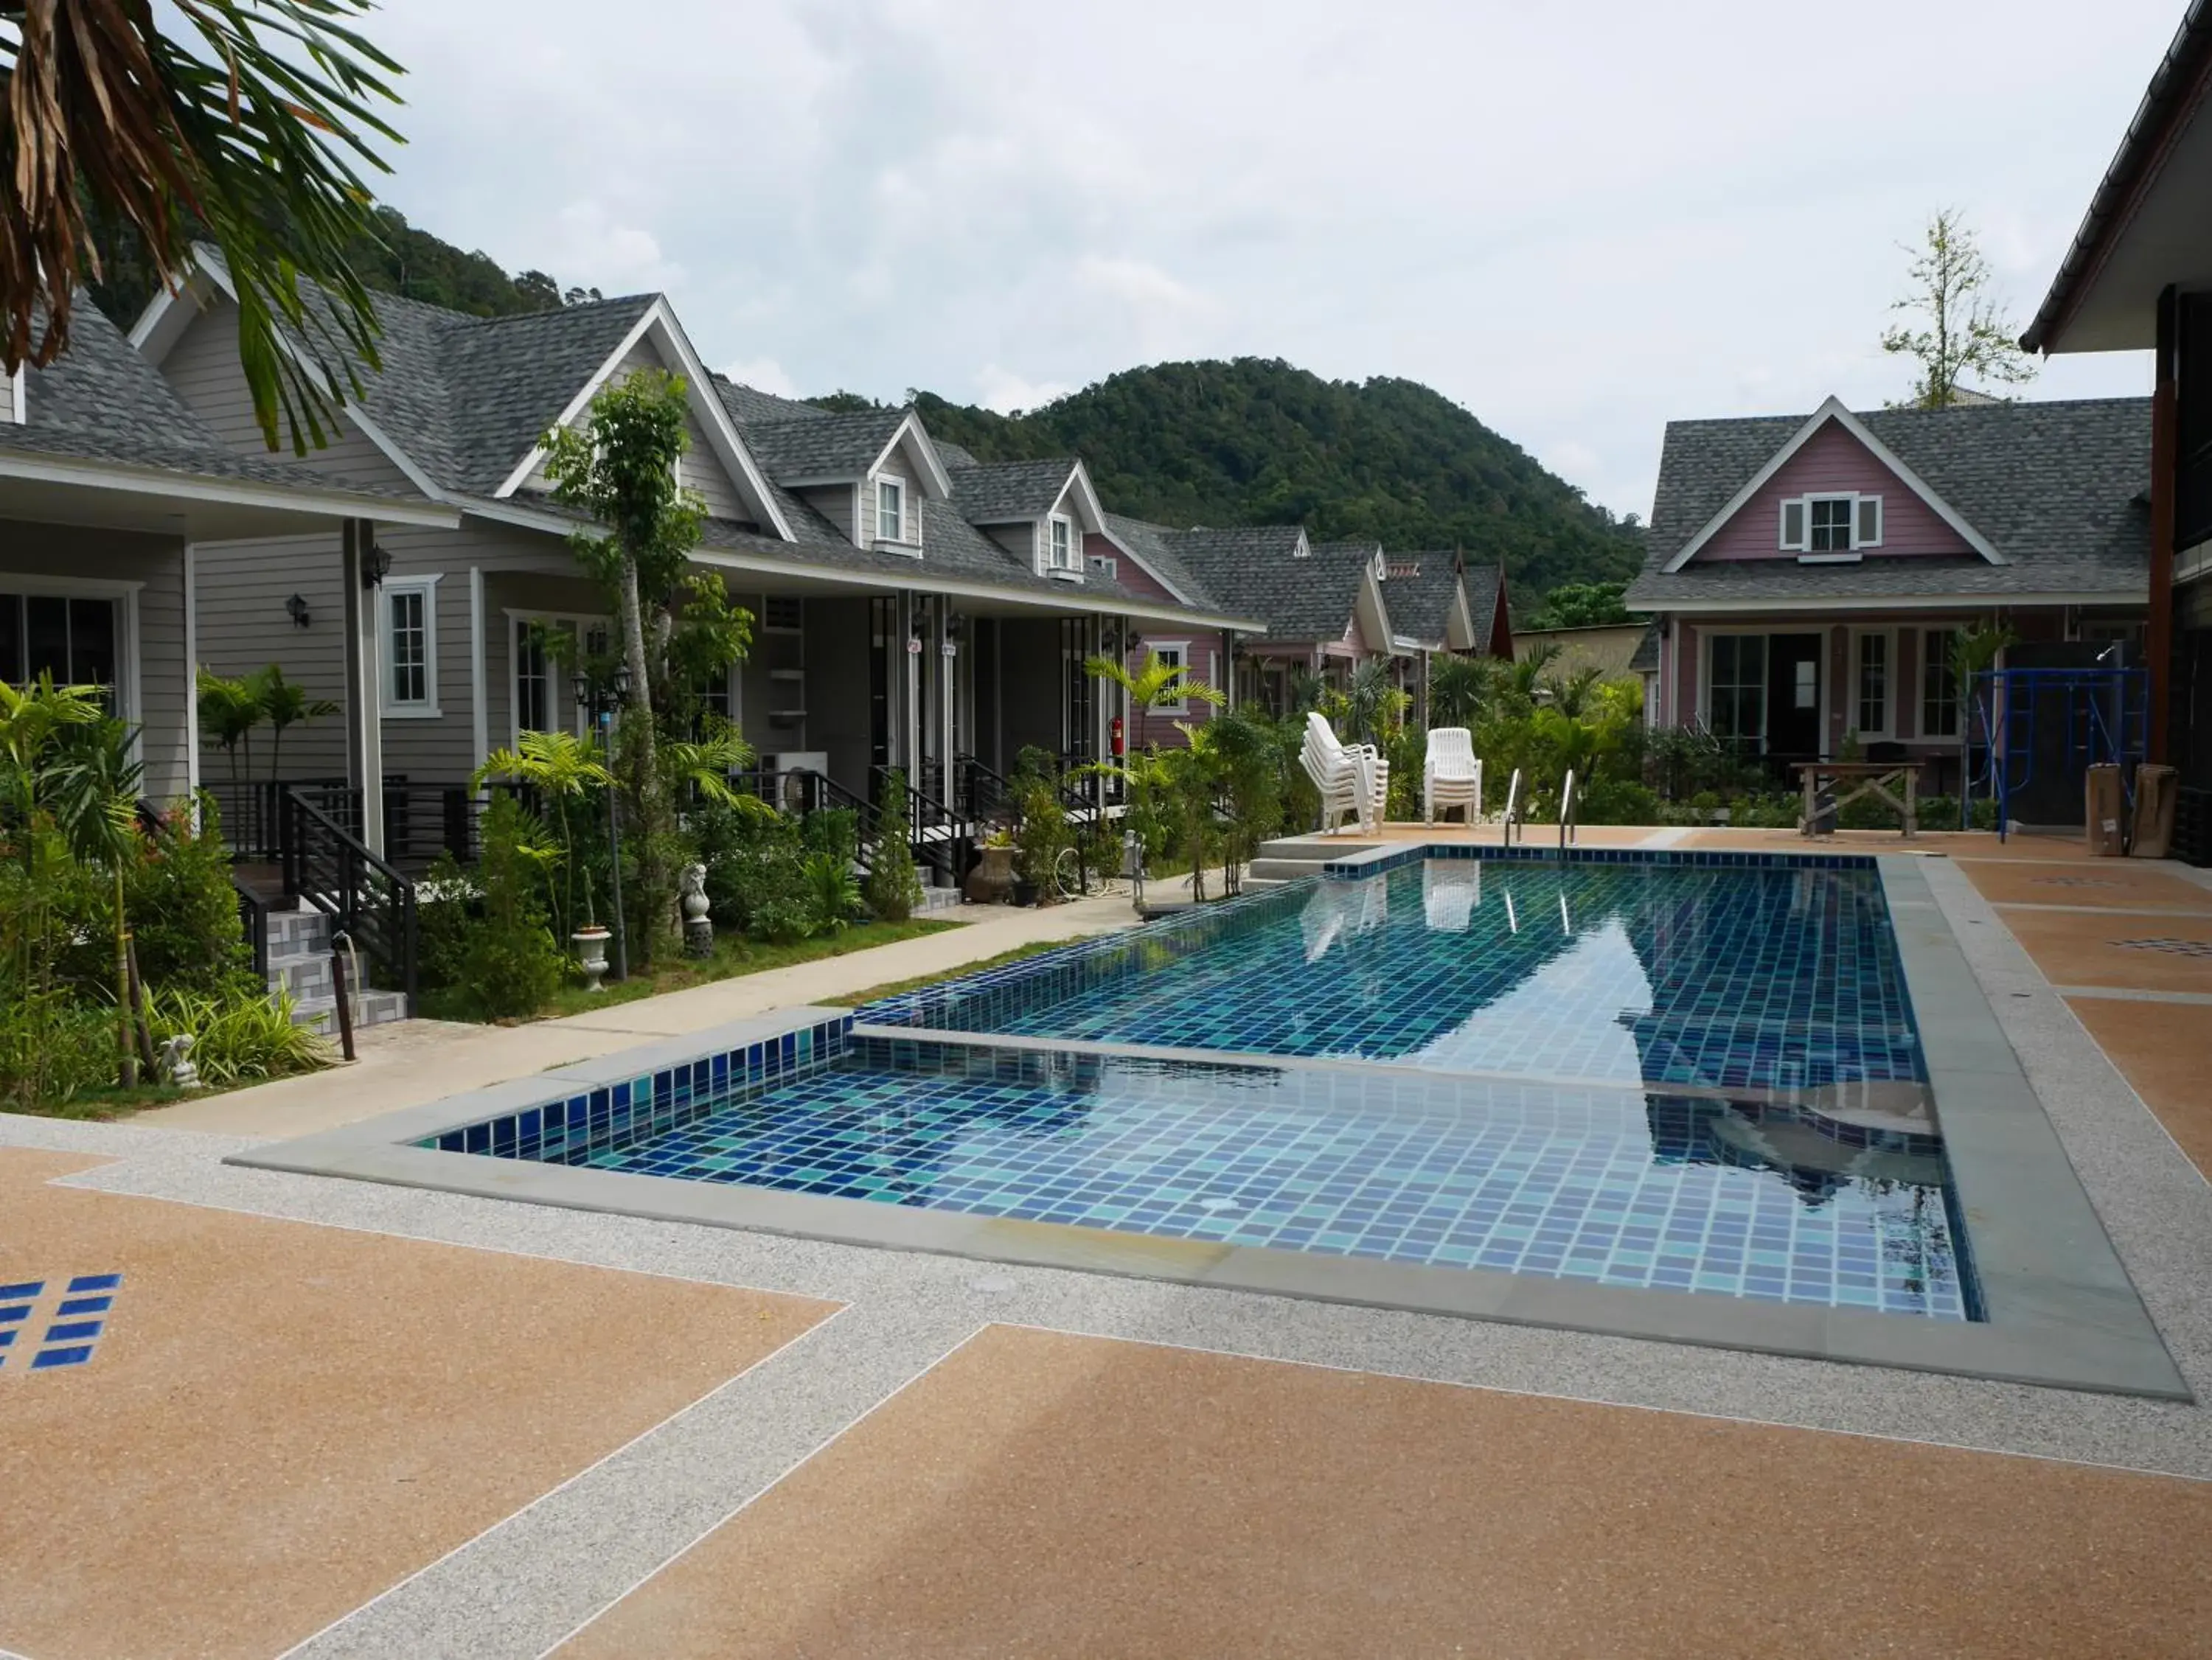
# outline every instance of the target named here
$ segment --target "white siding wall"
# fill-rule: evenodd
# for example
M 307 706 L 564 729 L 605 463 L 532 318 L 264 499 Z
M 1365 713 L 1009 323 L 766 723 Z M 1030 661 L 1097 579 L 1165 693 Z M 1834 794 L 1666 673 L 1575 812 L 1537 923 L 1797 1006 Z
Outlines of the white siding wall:
M 186 690 L 183 543 L 171 536 L 0 521 L 0 589 L 6 589 L 9 574 L 139 584 L 130 601 L 137 616 L 137 656 L 131 669 L 141 729 L 145 794 L 163 803 L 182 796 L 187 788 L 187 754 L 194 701 Z M 129 651 L 127 634 L 118 648 Z

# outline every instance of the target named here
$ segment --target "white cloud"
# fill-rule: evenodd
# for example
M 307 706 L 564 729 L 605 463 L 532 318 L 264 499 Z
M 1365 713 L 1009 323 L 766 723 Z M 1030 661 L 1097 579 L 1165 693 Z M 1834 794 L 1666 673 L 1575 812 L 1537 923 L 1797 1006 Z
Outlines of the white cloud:
M 1396 374 L 1430 384 L 1620 511 L 1645 513 L 1668 418 L 1808 409 L 1829 391 L 1863 405 L 1903 391 L 1907 368 L 1874 348 L 1925 216 L 1954 204 L 1976 224 L 2016 318 L 2037 303 L 2172 32 L 2176 0 L 2105 0 L 2087 32 L 2069 0 L 1860 0 L 1844 14 L 1757 0 L 1590 1 L 1580 7 L 1397 0 L 1349 15 L 1334 0 L 1278 0 L 1257 29 L 1249 7 L 1135 0 L 1021 7 L 925 0 L 659 0 L 607 17 L 595 0 L 446 0 L 377 12 L 369 32 L 410 70 L 389 199 L 429 230 L 501 260 L 610 291 L 665 288 L 709 360 L 778 365 L 800 391 L 846 387 L 890 398 L 915 386 L 1021 404 L 1161 357 L 1265 354 L 1340 379 Z M 1899 64 L 1985 61 L 1990 40 L 2063 38 L 2066 51 L 2014 54 L 2002 79 L 1961 104 Z M 2107 395 L 2147 389 L 2139 354 L 2058 360 L 2030 395 Z
M 771 357 L 732 361 L 720 371 L 729 379 L 776 397 L 796 397 L 801 394 L 796 384 L 778 361 Z
M 977 399 L 984 407 L 1003 413 L 1033 410 L 1065 395 L 1073 389 L 1067 385 L 1050 381 L 1033 381 L 1006 370 L 996 364 L 987 365 L 976 376 Z

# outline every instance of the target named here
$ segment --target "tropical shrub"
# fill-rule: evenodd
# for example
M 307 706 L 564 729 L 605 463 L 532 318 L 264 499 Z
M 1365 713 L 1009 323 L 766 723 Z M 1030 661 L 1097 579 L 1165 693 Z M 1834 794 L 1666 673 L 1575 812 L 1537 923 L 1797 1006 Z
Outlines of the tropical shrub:
M 214 996 L 180 989 L 161 992 L 151 999 L 150 1021 L 157 1043 L 173 1035 L 188 1033 L 195 1039 L 190 1057 L 204 1082 L 219 1086 L 315 1069 L 332 1063 L 337 1057 L 329 1039 L 293 1021 L 295 1002 L 289 993 L 264 994 L 242 988 Z
M 512 797 L 500 794 L 488 806 L 482 826 L 482 916 L 469 933 L 461 959 L 458 997 L 468 1011 L 486 1018 L 519 1018 L 532 1015 L 550 998 L 565 977 L 568 960 L 554 942 L 542 887 L 544 873 L 557 852 Z
M 872 853 L 864 895 L 869 910 L 880 920 L 895 923 L 908 919 L 921 900 L 921 886 L 908 837 L 908 797 L 903 772 L 895 768 L 886 771 L 879 808 L 878 842 Z
M 1017 880 L 1035 885 L 1041 898 L 1048 896 L 1060 854 L 1073 844 L 1066 815 L 1053 778 L 1043 770 L 1021 770 L 1014 780 L 1021 819 L 1014 833 L 1014 865 Z
M 228 854 L 221 835 L 219 809 L 211 794 L 199 797 L 198 826 L 189 803 L 180 803 L 167 812 L 138 860 L 126 871 L 126 900 L 143 980 L 151 986 L 213 996 L 256 991 L 252 947 L 246 937 L 237 892 L 232 882 Z
M 842 930 L 862 908 L 862 896 L 850 862 L 832 851 L 811 853 L 803 861 L 802 874 L 808 936 L 834 934 Z
M 483 891 L 473 877 L 461 868 L 450 851 L 442 850 L 417 888 L 418 986 L 423 991 L 438 991 L 462 984 L 471 936 L 482 912 Z

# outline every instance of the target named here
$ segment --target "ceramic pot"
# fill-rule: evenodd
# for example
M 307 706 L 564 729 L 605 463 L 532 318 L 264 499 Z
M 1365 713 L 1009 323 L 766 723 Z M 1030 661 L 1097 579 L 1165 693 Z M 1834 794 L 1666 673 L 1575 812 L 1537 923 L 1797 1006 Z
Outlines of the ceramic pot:
M 606 948 L 611 933 L 603 927 L 588 927 L 572 934 L 572 942 L 576 948 L 579 962 L 586 978 L 586 990 L 595 992 L 602 989 L 601 981 L 607 970 Z
M 1015 885 L 1012 864 L 1012 848 L 1003 846 L 986 846 L 980 849 L 977 863 L 966 879 L 963 894 L 969 902 L 977 904 L 1006 904 L 1012 899 Z

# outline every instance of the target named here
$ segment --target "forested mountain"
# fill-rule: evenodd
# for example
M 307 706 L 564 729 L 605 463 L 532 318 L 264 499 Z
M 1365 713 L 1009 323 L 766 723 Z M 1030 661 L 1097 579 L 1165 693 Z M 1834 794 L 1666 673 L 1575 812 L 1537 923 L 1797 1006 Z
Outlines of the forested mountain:
M 1623 580 L 1640 567 L 1642 530 L 1633 518 L 1618 521 L 1470 413 L 1426 386 L 1407 380 L 1331 381 L 1277 360 L 1247 359 L 1157 365 L 1121 373 L 1034 411 L 1007 416 L 919 392 L 914 397 L 933 436 L 965 446 L 983 461 L 1080 454 L 1109 509 L 1171 524 L 1304 522 L 1316 540 L 1377 539 L 1393 549 L 1463 548 L 1470 560 L 1504 561 L 1520 606 L 1560 584 Z
M 397 209 L 380 206 L 381 239 L 358 238 L 348 254 L 366 287 L 478 316 L 500 316 L 557 308 L 565 302 L 600 298 L 596 290 L 563 289 L 547 274 L 532 270 L 513 276 L 486 253 L 466 251 L 410 224 Z M 134 238 L 112 233 L 100 239 L 106 252 L 102 281 L 91 284 L 90 292 L 103 312 L 127 330 L 155 294 L 155 279 Z

